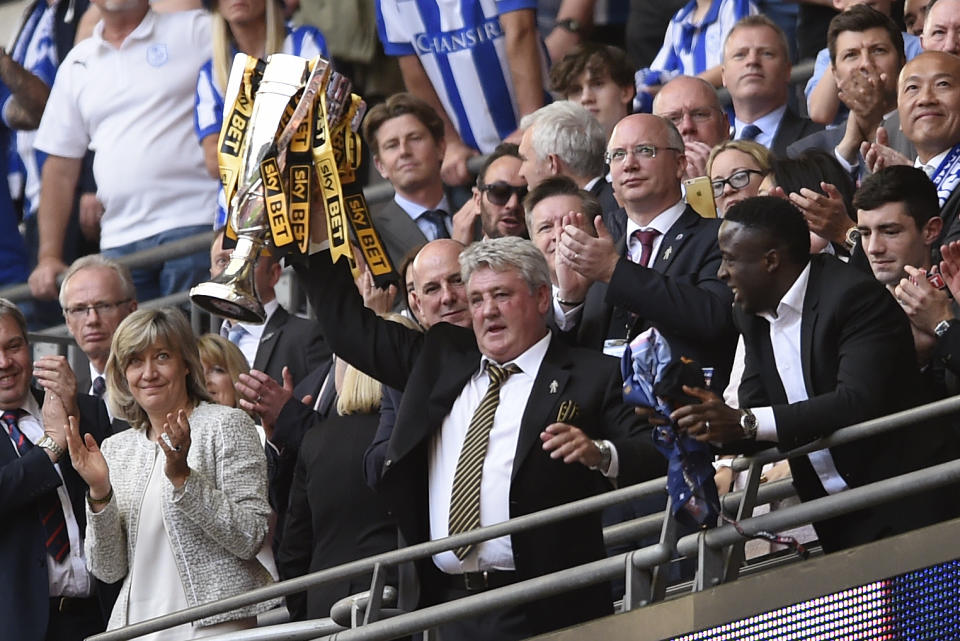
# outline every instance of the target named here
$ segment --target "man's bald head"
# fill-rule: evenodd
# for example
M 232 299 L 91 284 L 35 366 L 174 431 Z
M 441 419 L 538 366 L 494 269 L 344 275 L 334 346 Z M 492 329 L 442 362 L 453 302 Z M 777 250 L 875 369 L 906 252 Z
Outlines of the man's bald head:
M 701 78 L 690 76 L 678 76 L 663 86 L 654 99 L 653 104 L 653 113 L 670 121 L 677 127 L 685 142 L 698 141 L 712 147 L 729 138 L 729 122 L 714 88 L 711 84 Z
M 471 320 L 467 305 L 465 288 L 461 278 L 459 256 L 464 247 L 460 242 L 449 239 L 439 239 L 429 243 L 418 253 L 411 266 L 414 284 L 413 297 L 416 316 L 427 329 L 440 322 L 446 322 L 464 327 L 471 327 Z
M 916 147 L 920 160 L 925 163 L 943 151 L 960 142 L 960 57 L 945 52 L 925 52 L 908 62 L 901 71 L 898 86 L 898 109 L 903 133 Z

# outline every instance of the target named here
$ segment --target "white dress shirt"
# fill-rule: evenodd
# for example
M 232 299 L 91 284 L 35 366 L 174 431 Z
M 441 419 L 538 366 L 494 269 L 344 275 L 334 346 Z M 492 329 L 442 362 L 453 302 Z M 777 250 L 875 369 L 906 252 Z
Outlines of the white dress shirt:
M 50 596 L 89 597 L 92 589 L 91 581 L 83 553 L 83 545 L 77 520 L 65 484 L 61 484 L 56 490 L 64 514 L 70 547 L 69 554 L 60 562 L 56 562 L 51 555 L 46 554 Z M 26 401 L 21 408 L 25 413 L 18 421 L 18 428 L 31 443 L 37 443 L 44 435 L 40 407 L 32 394 L 28 392 Z M 53 464 L 62 482 L 63 476 L 59 464 Z M 12 444 L 12 437 L 7 433 Z
M 88 364 L 91 384 L 89 389 L 86 393 L 92 396 L 94 395 L 93 383 L 97 377 L 103 377 L 106 383 L 106 378 L 104 373 L 98 372 L 92 363 L 88 361 Z M 105 389 L 102 398 L 110 421 L 112 422 L 115 418 L 112 413 L 108 401 L 108 396 L 109 392 Z
M 480 495 L 480 527 L 510 520 L 509 502 L 511 478 L 523 412 L 551 340 L 549 333 L 511 362 L 522 370 L 510 376 L 500 388 L 500 398 L 490 433 L 482 471 Z M 489 386 L 489 377 L 486 371 L 487 357 L 482 357 L 478 370 L 469 380 L 446 416 L 439 431 L 433 435 L 429 450 L 428 475 L 430 536 L 433 541 L 449 535 L 449 513 L 453 481 L 460 454 L 470 422 Z M 486 570 L 515 570 L 510 535 L 478 543 L 461 562 L 451 550 L 433 556 L 437 568 L 449 574 Z M 618 472 L 617 448 L 611 447 L 612 459 L 606 476 L 615 478 Z
M 927 175 L 932 180 L 939 166 L 945 158 L 951 152 L 952 147 L 948 147 L 944 151 L 930 159 L 925 164 L 920 160 L 919 155 L 915 160 L 914 167 L 922 169 Z
M 253 368 L 262 335 L 265 328 L 271 317 L 279 307 L 279 301 L 275 298 L 263 305 L 266 316 L 264 324 L 236 323 L 245 330 L 239 341 L 238 346 L 246 359 L 250 367 Z M 221 336 L 228 338 L 229 331 L 234 323 L 229 320 L 224 320 L 220 332 Z
M 778 372 L 789 404 L 808 400 L 809 396 L 804 382 L 801 349 L 802 310 L 810 273 L 809 262 L 797 279 L 780 301 L 775 314 L 763 313 L 759 315 L 769 321 L 771 342 Z M 838 472 L 828 448 L 811 453 L 808 457 L 827 493 L 833 494 L 849 488 Z M 758 422 L 757 441 L 778 442 L 775 417 L 772 407 L 762 407 L 752 409 Z
M 778 130 L 784 114 L 786 110 L 786 103 L 780 107 L 759 118 L 751 123 L 747 123 L 736 117 L 734 123 L 734 138 L 739 140 L 742 130 L 750 124 L 757 126 L 761 130 L 754 140 L 758 143 L 769 149 L 772 147 L 774 138 Z

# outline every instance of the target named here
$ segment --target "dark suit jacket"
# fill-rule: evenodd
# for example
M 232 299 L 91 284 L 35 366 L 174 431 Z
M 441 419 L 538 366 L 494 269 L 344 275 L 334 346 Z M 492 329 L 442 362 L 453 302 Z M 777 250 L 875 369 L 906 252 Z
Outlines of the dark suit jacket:
M 782 118 L 771 145 L 771 151 L 778 157 L 788 157 L 788 148 L 791 144 L 823 129 L 823 125 L 814 122 L 809 119 L 799 116 L 789 105 Z
M 345 262 L 332 266 L 327 253 L 311 255 L 309 271 L 299 268 L 335 352 L 382 383 L 404 391 L 378 489 L 386 496 L 406 543 L 413 544 L 429 540 L 427 475 L 429 443 L 469 378 L 477 371 L 481 357 L 472 331 L 440 322 L 424 334 L 381 319 L 363 307 L 361 298 L 353 286 Z M 620 378 L 616 362 L 591 351 L 567 347 L 562 341 L 552 339 L 524 411 L 519 434 L 509 496 L 511 517 L 518 516 L 595 494 L 610 486 L 599 473 L 577 464 L 568 465 L 550 458 L 539 445 L 541 431 L 556 419 L 561 401 L 575 401 L 582 412 L 576 424 L 593 438 L 608 438 L 618 449 L 621 485 L 655 477 L 665 470 L 663 458 L 652 448 L 649 435 L 622 400 Z M 515 534 L 511 538 L 517 573 L 524 579 L 604 557 L 599 514 L 591 514 L 547 527 Z M 529 619 L 538 632 L 562 627 L 611 612 L 610 586 L 598 585 L 529 605 Z M 436 568 L 430 558 L 419 564 L 422 603 L 437 602 Z
M 63 481 L 43 448 L 35 447 L 20 458 L 4 427 L 0 428 L 0 512 L 4 525 L 0 530 L 0 566 L 3 576 L 0 586 L 0 612 L 4 621 L 4 637 L 21 641 L 42 641 L 46 635 L 49 612 L 49 583 L 44 532 L 37 502 L 40 498 L 55 492 L 60 485 L 65 484 L 82 537 L 85 530 L 85 496 L 87 486 L 72 467 L 67 453 L 59 463 Z M 77 398 L 80 409 L 80 432 L 92 434 L 99 444 L 109 433 L 109 421 L 102 403 L 92 397 L 84 395 Z M 42 403 L 42 391 L 32 390 L 38 402 Z
M 836 431 L 840 428 L 917 405 L 923 397 L 909 320 L 886 289 L 874 279 L 830 256 L 821 254 L 811 257 L 811 270 L 802 313 L 801 332 L 801 354 L 804 382 L 810 399 L 788 405 L 774 357 L 766 319 L 735 309 L 736 320 L 743 333 L 746 350 L 745 369 L 739 390 L 740 407 L 773 406 L 780 450 L 790 450 Z M 922 439 L 902 429 L 896 432 L 829 449 L 838 471 L 849 487 L 855 487 L 893 476 L 931 462 L 929 444 L 933 442 L 928 431 Z M 936 514 L 936 507 L 915 498 L 814 524 L 826 552 L 870 541 L 928 523 Z M 789 460 L 799 498 L 807 501 L 824 495 L 824 490 L 806 456 Z
M 271 316 L 263 330 L 252 368 L 264 372 L 282 384 L 282 370 L 284 366 L 288 367 L 295 385 L 330 358 L 331 353 L 318 323 L 289 314 L 281 305 Z
M 341 416 L 333 415 L 313 425 L 303 438 L 292 485 L 284 537 L 278 553 L 278 568 L 282 579 L 292 578 L 394 549 L 397 543 L 396 526 L 388 515 L 385 502 L 364 483 L 360 462 L 364 449 L 374 434 L 378 418 L 377 413 Z M 369 589 L 370 574 L 309 589 L 305 598 L 302 593 L 286 597 L 292 620 L 327 617 L 334 602 L 350 595 Z
M 423 233 L 418 226 L 392 197 L 391 199 L 372 209 L 371 215 L 375 228 L 379 233 L 392 263 L 398 270 L 404 256 L 412 249 L 428 242 Z
M 737 339 L 731 316 L 732 292 L 717 276 L 721 258 L 716 238 L 720 220 L 702 218 L 689 206 L 663 238 L 656 260 L 650 268 L 645 268 L 625 258 L 626 240 L 619 244 L 621 257 L 609 283 L 595 283 L 588 292 L 577 334 L 580 345 L 600 350 L 606 338 L 632 338 L 650 326 L 656 327 L 669 342 L 675 356 L 683 355 L 715 368 L 712 388 L 721 391 L 728 381 Z M 632 323 L 630 313 L 637 315 Z
M 597 198 L 601 206 L 603 221 L 614 240 L 618 241 L 624 237 L 626 230 L 626 213 L 615 198 L 612 186 L 603 175 L 589 191 Z
M 295 467 L 304 435 L 309 428 L 325 418 L 329 405 L 322 408 L 323 412 L 319 413 L 299 400 L 310 394 L 315 400 L 331 369 L 331 359 L 327 359 L 296 386 L 292 397 L 283 407 L 277 419 L 271 441 L 273 448 L 269 443 L 265 447 L 268 469 L 268 495 L 271 506 L 277 514 L 274 549 L 276 550 L 283 538 L 285 526 L 285 519 Z
M 824 129 L 803 138 L 789 145 L 787 151 L 788 157 L 795 157 L 807 149 L 815 148 L 833 154 L 836 147 L 843 139 L 846 129 L 846 121 L 837 127 Z M 899 118 L 896 112 L 883 122 L 883 127 L 887 131 L 892 148 L 911 159 L 915 158 L 916 154 L 914 146 L 902 134 L 899 130 Z M 858 153 L 858 175 L 851 177 L 856 180 L 862 179 L 870 174 Z

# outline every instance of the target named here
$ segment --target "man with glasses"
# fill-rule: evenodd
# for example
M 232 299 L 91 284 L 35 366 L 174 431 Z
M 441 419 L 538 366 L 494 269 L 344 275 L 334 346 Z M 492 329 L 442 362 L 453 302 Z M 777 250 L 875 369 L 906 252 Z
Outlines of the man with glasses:
M 726 385 L 736 340 L 731 314 L 732 294 L 716 276 L 721 261 L 717 243 L 718 220 L 703 219 L 682 200 L 680 182 L 686 167 L 683 139 L 671 121 L 645 113 L 628 116 L 617 125 L 608 144 L 607 156 L 617 197 L 623 204 L 628 218 L 626 239 L 615 243 L 600 218 L 596 219 L 597 238 L 574 225 L 565 226 L 556 257 L 583 277 L 584 287 L 561 288 L 557 298 L 566 313 L 558 322 L 566 332 L 578 323 L 583 306 L 592 306 L 591 297 L 600 297 L 606 307 L 605 322 L 581 324 L 577 331 L 580 342 L 588 346 L 603 347 L 605 352 L 619 357 L 627 341 L 652 325 L 670 342 L 675 354 L 697 359 L 703 367 L 714 367 L 713 389 L 722 389 Z M 593 282 L 603 283 L 598 287 L 588 287 Z
M 606 178 L 604 154 L 607 138 L 600 123 L 588 109 L 571 101 L 558 101 L 544 107 L 524 117 L 521 121 L 522 136 L 519 147 L 522 161 L 520 172 L 532 190 L 549 177 L 566 176 L 598 199 L 603 211 L 604 223 L 616 240 L 623 236 L 626 224 L 626 217 L 614 195 L 612 187 Z
M 399 265 L 410 250 L 438 238 L 450 238 L 453 230 L 452 214 L 463 202 L 453 202 L 453 195 L 446 192 L 440 172 L 446 146 L 443 121 L 429 104 L 409 93 L 398 93 L 370 109 L 363 123 L 363 138 L 369 144 L 376 169 L 395 189 L 394 199 L 371 207 L 371 216 L 394 265 Z
M 687 163 L 684 177 L 690 179 L 706 175 L 706 163 L 711 149 L 716 145 L 729 139 L 729 120 L 721 105 L 715 89 L 710 83 L 698 77 L 686 76 L 678 76 L 664 85 L 653 100 L 653 113 L 669 120 L 674 124 L 683 138 Z
M 129 270 L 123 265 L 111 259 L 97 255 L 89 255 L 74 261 L 65 274 L 59 293 L 59 301 L 63 310 L 68 330 L 80 349 L 88 358 L 89 366 L 76 372 L 77 391 L 82 394 L 90 394 L 106 400 L 104 372 L 114 332 L 122 320 L 137 309 L 136 291 Z

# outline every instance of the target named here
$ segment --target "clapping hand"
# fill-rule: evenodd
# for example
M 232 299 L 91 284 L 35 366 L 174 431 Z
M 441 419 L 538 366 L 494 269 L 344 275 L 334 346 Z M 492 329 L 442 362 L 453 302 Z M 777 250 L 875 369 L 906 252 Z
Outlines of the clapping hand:
M 90 433 L 80 436 L 78 418 L 70 416 L 65 427 L 66 442 L 72 466 L 89 487 L 90 497 L 94 499 L 102 499 L 109 495 L 111 488 L 108 466 L 94 438 Z M 99 511 L 98 506 L 93 505 L 94 511 Z
M 190 426 L 185 412 L 181 409 L 176 414 L 168 413 L 163 427 L 162 434 L 158 437 L 157 442 L 163 451 L 166 457 L 164 472 L 176 489 L 182 487 L 190 473 L 187 461 L 187 456 L 191 445 Z

